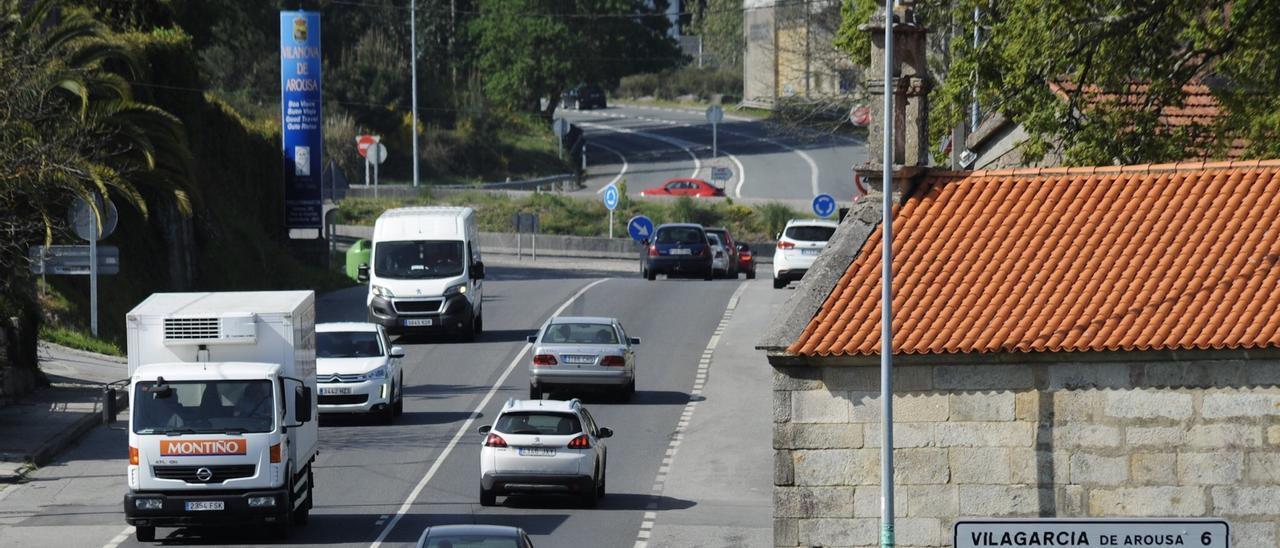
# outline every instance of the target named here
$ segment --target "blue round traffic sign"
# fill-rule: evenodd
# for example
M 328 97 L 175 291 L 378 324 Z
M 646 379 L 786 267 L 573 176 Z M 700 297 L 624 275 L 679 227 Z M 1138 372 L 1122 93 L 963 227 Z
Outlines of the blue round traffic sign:
M 619 201 L 619 193 L 617 187 L 613 185 L 609 185 L 604 189 L 603 196 L 603 202 L 606 208 L 610 210 L 616 209 Z
M 830 194 L 820 194 L 813 199 L 812 206 L 814 213 L 823 218 L 828 217 L 836 211 L 836 201 Z
M 628 231 L 632 239 L 636 241 L 643 241 L 651 239 L 654 232 L 654 224 L 652 220 L 643 215 L 638 215 L 631 218 L 628 222 Z

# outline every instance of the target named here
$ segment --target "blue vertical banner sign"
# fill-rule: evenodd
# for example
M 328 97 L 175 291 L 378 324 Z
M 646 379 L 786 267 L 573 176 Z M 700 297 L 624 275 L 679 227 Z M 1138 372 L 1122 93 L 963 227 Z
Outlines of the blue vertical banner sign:
M 321 54 L 320 13 L 307 11 L 281 11 L 280 16 L 281 101 L 282 109 L 282 152 L 284 175 L 285 224 L 287 229 L 320 229 L 322 225 L 322 169 Z

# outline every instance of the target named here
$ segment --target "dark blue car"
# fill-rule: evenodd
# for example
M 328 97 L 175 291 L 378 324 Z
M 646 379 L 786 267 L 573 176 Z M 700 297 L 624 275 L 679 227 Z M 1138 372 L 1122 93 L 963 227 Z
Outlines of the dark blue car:
M 706 280 L 711 280 L 713 276 L 711 247 L 703 227 L 696 224 L 665 224 L 657 227 L 652 239 L 643 242 L 645 246 L 642 256 L 641 273 L 649 280 L 655 280 L 658 274 L 665 274 L 669 277 L 681 276 L 700 277 Z

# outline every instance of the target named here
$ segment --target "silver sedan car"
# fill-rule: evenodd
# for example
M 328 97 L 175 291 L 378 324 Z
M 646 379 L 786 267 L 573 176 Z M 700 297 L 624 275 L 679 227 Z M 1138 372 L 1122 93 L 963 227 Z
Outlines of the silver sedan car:
M 529 342 L 534 344 L 533 357 L 530 366 L 530 399 L 541 399 L 544 393 L 565 389 L 600 388 L 610 389 L 626 402 L 635 392 L 635 346 L 640 344 L 640 337 L 629 337 L 617 319 L 604 317 L 566 317 L 553 317 L 542 326 L 537 335 L 528 337 Z

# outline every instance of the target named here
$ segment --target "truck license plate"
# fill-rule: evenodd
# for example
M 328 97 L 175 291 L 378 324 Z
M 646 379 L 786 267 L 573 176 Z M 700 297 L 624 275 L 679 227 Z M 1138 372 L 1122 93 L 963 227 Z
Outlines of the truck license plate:
M 348 395 L 352 393 L 352 387 L 325 387 L 321 386 L 320 389 L 320 395 Z
M 409 327 L 425 327 L 433 325 L 433 319 L 405 319 L 404 322 L 404 326 Z
M 185 503 L 185 511 L 220 511 L 224 510 L 224 501 L 190 501 Z
M 556 450 L 552 448 L 545 448 L 528 447 L 524 448 L 520 448 L 518 453 L 522 456 L 555 456 Z

